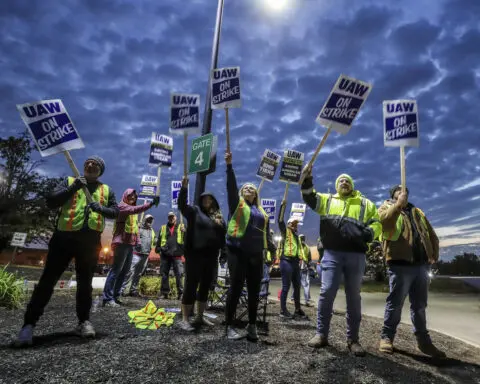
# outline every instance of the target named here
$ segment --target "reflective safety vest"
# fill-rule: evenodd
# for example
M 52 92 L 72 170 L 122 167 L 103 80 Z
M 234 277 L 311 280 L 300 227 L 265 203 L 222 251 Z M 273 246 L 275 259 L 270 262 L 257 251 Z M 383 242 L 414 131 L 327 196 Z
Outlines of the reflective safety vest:
M 250 219 L 251 211 L 250 207 L 244 199 L 240 196 L 239 203 L 228 224 L 227 234 L 231 237 L 236 238 L 241 238 L 245 235 L 248 225 Z M 263 236 L 264 248 L 265 250 L 267 247 L 267 228 L 269 217 L 265 212 L 262 207 L 258 207 L 264 216 Z
M 266 253 L 266 262 L 269 262 L 267 263 L 271 262 L 272 258 L 271 253 L 272 252 L 268 251 Z
M 83 189 L 79 189 L 75 193 L 62 207 L 60 213 L 57 226 L 57 229 L 61 231 L 78 231 L 82 229 L 85 219 L 85 209 L 87 204 L 87 200 Z M 90 210 L 88 217 L 88 228 L 99 232 L 103 232 L 105 225 L 104 217 L 100 214 Z M 92 195 L 93 201 L 98 202 L 100 205 L 105 206 L 109 198 L 109 186 L 101 183 Z M 68 177 L 68 185 L 71 186 L 76 178 Z
M 163 247 L 166 245 L 167 239 L 167 225 L 163 225 L 161 228 L 160 233 L 160 240 L 161 238 L 160 246 Z M 179 224 L 175 230 L 177 235 L 177 243 L 179 244 L 183 244 L 183 232 L 179 229 L 184 228 L 184 224 Z
M 308 255 L 309 249 L 308 245 L 305 244 L 300 246 L 300 258 L 307 263 L 308 261 Z
M 298 244 L 299 240 L 294 235 L 292 230 L 290 230 L 287 226 L 286 231 L 286 237 L 284 241 L 284 256 L 289 257 L 296 257 L 300 256 L 301 250 L 301 244 Z
M 137 213 L 132 215 L 128 215 L 126 220 L 125 223 L 124 232 L 128 234 L 131 234 L 138 235 L 139 230 L 138 225 L 138 217 Z M 115 220 L 113 232 L 115 233 L 117 224 Z
M 404 225 L 404 219 L 403 217 L 404 213 L 400 213 L 398 217 L 396 222 L 395 227 L 392 231 L 383 231 L 380 238 L 381 241 L 387 240 L 388 241 L 397 241 L 402 233 Z M 418 217 L 421 224 L 423 228 L 418 228 L 419 232 L 425 234 L 427 238 L 430 238 L 427 225 L 424 213 L 420 209 L 415 207 L 413 210 L 413 215 Z
M 151 247 L 152 249 L 155 248 L 155 232 L 153 228 L 151 228 Z

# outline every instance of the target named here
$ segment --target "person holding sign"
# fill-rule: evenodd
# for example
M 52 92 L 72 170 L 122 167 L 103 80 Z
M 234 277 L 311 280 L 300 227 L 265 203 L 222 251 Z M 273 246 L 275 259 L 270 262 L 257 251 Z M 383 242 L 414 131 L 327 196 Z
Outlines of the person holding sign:
M 285 226 L 284 217 L 286 205 L 286 201 L 282 200 L 278 219 L 278 223 L 282 238 L 282 254 L 280 258 L 280 269 L 282 280 L 282 287 L 280 299 L 280 304 L 281 308 L 280 317 L 286 319 L 292 319 L 294 316 L 302 319 L 306 319 L 306 315 L 301 308 L 300 299 L 300 282 L 301 278 L 300 273 L 300 258 L 303 253 L 302 249 L 302 245 L 299 239 L 297 230 L 298 226 L 298 218 L 290 217 Z M 287 309 L 286 304 L 291 283 L 293 286 L 293 293 L 294 297 L 295 311 L 293 316 Z
M 77 285 L 77 316 L 80 323 L 74 332 L 83 337 L 95 337 L 95 331 L 89 320 L 92 298 L 92 280 L 101 246 L 101 235 L 105 226 L 105 218 L 113 219 L 118 215 L 118 209 L 114 193 L 108 185 L 104 184 L 98 180 L 105 170 L 105 163 L 99 156 L 90 156 L 84 164 L 84 175 L 76 178 L 68 177 L 58 188 L 55 192 L 46 198 L 46 203 L 50 209 L 60 209 L 55 231 L 50 241 L 45 267 L 38 283 L 35 288 L 25 313 L 24 324 L 15 343 L 18 346 L 32 345 L 33 329 L 41 316 L 52 295 L 55 284 L 68 266 L 73 257 L 75 262 Z M 91 194 L 93 202 L 88 205 L 84 187 Z
M 182 214 L 186 219 L 189 230 L 186 234 L 185 245 L 185 261 L 186 279 L 182 303 L 182 321 L 178 324 L 184 331 L 193 331 L 194 327 L 187 321 L 196 300 L 197 304 L 197 310 L 194 324 L 213 326 L 203 315 L 206 308 L 209 290 L 215 273 L 219 252 L 225 246 L 226 224 L 217 201 L 213 194 L 205 192 L 200 196 L 200 205 L 187 205 L 188 187 L 188 178 L 184 177 L 178 200 L 178 205 Z
M 122 286 L 125 278 L 131 267 L 133 255 L 133 248 L 139 242 L 138 214 L 146 211 L 154 206 L 158 206 L 159 202 L 159 197 L 155 196 L 152 201 L 146 203 L 140 206 L 136 206 L 137 200 L 137 194 L 134 189 L 128 188 L 123 194 L 121 203 L 118 205 L 119 213 L 114 225 L 113 237 L 111 247 L 114 253 L 114 260 L 113 265 L 108 274 L 105 284 L 103 294 L 103 306 L 116 307 L 121 304 L 119 300 Z
M 180 299 L 183 293 L 182 276 L 182 257 L 184 254 L 184 238 L 185 228 L 184 224 L 177 225 L 177 218 L 174 212 L 168 212 L 168 223 L 162 226 L 159 232 L 155 252 L 161 254 L 160 267 L 160 273 L 162 278 L 160 292 L 164 299 L 168 299 L 170 291 L 169 277 L 170 269 L 173 269 L 176 281 L 177 291 L 177 298 Z
M 361 303 L 360 290 L 366 263 L 365 253 L 368 249 L 368 245 L 375 238 L 380 235 L 381 227 L 376 206 L 355 189 L 353 180 L 348 174 L 342 174 L 336 179 L 335 186 L 337 191 L 336 195 L 317 193 L 314 188 L 311 167 L 306 168 L 304 181 L 302 185 L 302 196 L 306 204 L 313 210 L 320 215 L 320 237 L 325 251 L 321 262 L 322 276 L 322 282 L 318 305 L 317 333 L 307 344 L 311 347 L 320 348 L 328 345 L 328 337 L 334 301 L 339 287 L 342 273 L 344 275 L 346 299 L 347 303 L 347 341 L 349 350 L 356 356 L 364 356 L 365 352 L 359 341 L 359 331 L 361 319 Z
M 267 249 L 273 254 L 276 250 L 269 231 L 269 217 L 260 206 L 260 202 L 256 186 L 251 183 L 244 184 L 239 191 L 232 163 L 232 155 L 228 150 L 225 154 L 225 159 L 227 166 L 227 187 L 229 211 L 229 220 L 227 234 L 228 263 L 231 279 L 231 286 L 227 296 L 226 311 L 227 339 L 236 340 L 245 337 L 232 326 L 239 299 L 246 279 L 248 294 L 248 313 L 249 323 L 247 327 L 247 339 L 251 341 L 258 340 L 256 324 L 258 299 L 263 272 L 263 254 Z
M 378 211 L 383 230 L 381 237 L 388 269 L 390 292 L 386 301 L 384 321 L 379 348 L 381 352 L 393 354 L 393 342 L 397 327 L 401 319 L 402 308 L 407 294 L 410 298 L 411 308 L 410 312 L 419 350 L 427 355 L 437 358 L 442 358 L 446 357 L 445 353 L 437 349 L 433 344 L 427 329 L 425 311 L 427 304 L 430 265 L 438 261 L 439 253 L 439 240 L 434 230 L 422 211 L 408 201 L 408 188 L 403 193 L 401 185 L 396 185 L 390 191 L 391 199 L 384 202 Z

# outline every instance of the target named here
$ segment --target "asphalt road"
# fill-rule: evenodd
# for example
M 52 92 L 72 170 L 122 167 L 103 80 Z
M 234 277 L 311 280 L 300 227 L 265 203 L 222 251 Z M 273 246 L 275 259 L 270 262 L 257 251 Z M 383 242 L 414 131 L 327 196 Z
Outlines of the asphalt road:
M 463 341 L 474 345 L 480 347 L 480 295 L 470 294 L 454 294 L 430 293 L 427 311 L 427 323 L 430 330 L 434 330 L 459 339 Z M 362 293 L 362 313 L 366 315 L 383 318 L 386 297 L 387 293 Z M 346 306 L 345 293 L 339 289 L 334 305 L 334 310 L 345 310 Z M 271 297 L 276 299 L 278 291 L 281 287 L 281 283 L 279 279 L 272 279 L 270 286 Z M 408 299 L 407 299 L 402 311 L 402 322 L 406 324 L 411 324 Z M 317 284 L 311 287 L 311 294 L 313 302 L 317 305 L 320 288 Z M 301 299 L 303 303 L 303 290 L 302 288 Z

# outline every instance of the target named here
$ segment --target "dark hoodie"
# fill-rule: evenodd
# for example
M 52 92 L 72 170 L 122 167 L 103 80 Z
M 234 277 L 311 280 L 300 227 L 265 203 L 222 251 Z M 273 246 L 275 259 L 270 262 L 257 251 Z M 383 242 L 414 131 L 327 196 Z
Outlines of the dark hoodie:
M 127 188 L 123 194 L 122 200 L 118 206 L 119 213 L 115 223 L 115 230 L 113 234 L 112 244 L 112 248 L 119 244 L 125 244 L 136 245 L 138 240 L 138 236 L 133 234 L 129 234 L 125 233 L 125 224 L 128 218 L 128 216 L 146 211 L 153 206 L 153 202 L 148 202 L 141 206 L 131 205 L 127 204 L 127 196 L 134 192 L 135 190 L 131 188 Z
M 206 192 L 201 195 L 201 199 L 205 196 L 211 196 L 215 207 L 215 213 L 211 214 L 203 211 L 201 207 L 196 205 L 192 206 L 187 204 L 187 188 L 182 187 L 179 194 L 178 201 L 178 205 L 182 215 L 186 218 L 188 225 L 188 229 L 186 233 L 185 246 L 186 256 L 195 251 L 202 251 L 206 253 L 211 252 L 216 258 L 218 255 L 218 251 L 225 246 L 226 224 L 222 216 L 218 202 L 212 193 Z M 217 218 L 221 220 L 221 224 L 217 223 L 213 218 Z

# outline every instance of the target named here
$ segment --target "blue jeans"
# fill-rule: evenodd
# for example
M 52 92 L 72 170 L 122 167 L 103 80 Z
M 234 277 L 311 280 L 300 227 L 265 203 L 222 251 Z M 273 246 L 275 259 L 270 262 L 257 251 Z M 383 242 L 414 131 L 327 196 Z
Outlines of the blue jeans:
M 301 270 L 300 273 L 300 282 L 304 292 L 304 296 L 305 302 L 306 303 L 310 302 L 311 298 L 310 291 L 310 278 L 309 271 L 307 270 Z M 294 300 L 294 296 L 292 292 L 291 299 L 292 300 Z
M 122 294 L 125 290 L 130 283 L 129 292 L 131 294 L 136 294 L 141 275 L 142 275 L 146 268 L 148 263 L 148 255 L 133 254 L 132 262 L 130 269 L 125 277 L 124 281 L 121 288 L 121 292 Z
M 295 310 L 300 309 L 300 269 L 299 262 L 297 258 L 292 258 L 292 260 L 287 260 L 286 258 L 282 257 L 280 261 L 280 269 L 282 280 L 282 287 L 280 300 L 281 308 L 281 312 L 287 312 L 286 303 L 289 289 L 291 283 L 293 286 L 294 301 L 295 303 Z
M 119 244 L 115 247 L 114 254 L 114 263 L 108 274 L 103 293 L 103 301 L 106 302 L 115 300 L 119 297 L 123 282 L 131 266 L 133 254 L 133 245 L 125 244 Z
M 426 311 L 428 294 L 429 280 L 428 274 L 430 267 L 426 265 L 420 266 L 409 266 L 391 265 L 388 269 L 390 292 L 386 300 L 386 304 L 383 329 L 381 335 L 382 339 L 389 339 L 393 341 L 395 336 L 397 327 L 401 319 L 403 305 L 407 294 L 409 295 L 411 320 L 413 325 L 413 330 L 417 338 L 421 342 L 431 342 L 426 323 Z
M 341 281 L 342 273 L 344 276 L 344 282 L 346 298 L 346 305 L 347 339 L 357 343 L 361 319 L 361 301 L 360 290 L 365 269 L 366 261 L 365 254 L 359 253 L 325 250 L 321 263 L 322 272 L 321 279 L 321 289 L 318 302 L 317 319 L 317 334 L 328 337 L 332 315 L 334 301 Z

